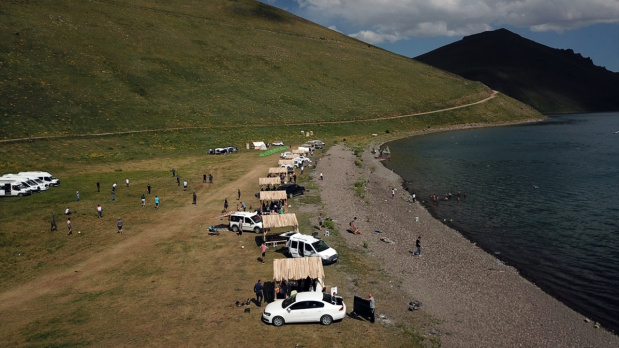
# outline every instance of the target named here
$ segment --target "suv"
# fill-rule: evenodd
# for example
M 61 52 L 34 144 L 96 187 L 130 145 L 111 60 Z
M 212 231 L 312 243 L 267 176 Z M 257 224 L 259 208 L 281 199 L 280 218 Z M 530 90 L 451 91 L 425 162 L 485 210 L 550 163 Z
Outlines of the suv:
M 313 140 L 309 142 L 309 143 L 314 145 L 315 149 L 322 149 L 324 147 L 325 143 L 319 140 Z
M 308 235 L 304 235 L 300 233 L 289 235 L 288 240 L 286 243 L 287 252 L 292 258 L 309 257 L 320 257 L 323 264 L 331 264 L 337 262 L 339 256 L 335 249 L 331 248 L 324 240 Z
M 295 158 L 294 159 L 294 166 L 298 168 L 302 166 L 306 166 L 313 161 L 306 157 L 297 157 Z
M 263 225 L 261 216 L 255 212 L 236 212 L 231 214 L 229 218 L 229 227 L 232 231 L 236 232 L 243 231 L 252 231 L 256 233 L 261 233 Z
M 291 198 L 294 196 L 299 195 L 304 195 L 305 189 L 305 187 L 292 183 L 288 183 L 290 184 L 285 184 L 281 185 L 276 189 L 279 190 L 285 190 L 288 197 Z

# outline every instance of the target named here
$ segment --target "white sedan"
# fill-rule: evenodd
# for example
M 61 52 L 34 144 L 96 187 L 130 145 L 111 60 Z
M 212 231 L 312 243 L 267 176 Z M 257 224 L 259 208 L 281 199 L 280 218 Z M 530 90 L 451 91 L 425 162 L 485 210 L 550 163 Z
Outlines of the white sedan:
M 271 144 L 271 145 L 276 146 L 284 146 L 284 142 L 282 141 L 277 141 L 272 143 Z
M 344 318 L 346 314 L 346 307 L 341 297 L 333 296 L 319 292 L 303 292 L 284 300 L 277 300 L 267 305 L 262 316 L 262 320 L 267 323 L 277 326 L 281 326 L 286 323 L 319 322 L 324 325 L 329 325 L 335 320 L 340 320 Z

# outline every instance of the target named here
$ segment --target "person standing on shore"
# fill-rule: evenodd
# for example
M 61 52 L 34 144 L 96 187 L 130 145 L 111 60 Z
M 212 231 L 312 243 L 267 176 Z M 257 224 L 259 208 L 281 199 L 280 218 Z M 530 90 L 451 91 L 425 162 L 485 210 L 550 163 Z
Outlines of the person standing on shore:
M 392 187 L 391 192 L 392 200 L 395 196 L 395 192 L 396 190 L 394 187 L 393 189 Z
M 371 311 L 370 318 L 370 322 L 373 323 L 375 322 L 375 300 L 372 294 L 370 293 L 369 292 L 368 297 L 366 300 L 370 302 L 369 304 L 370 308 L 370 313 Z
M 417 256 L 417 254 L 420 258 L 421 254 L 421 247 L 422 249 L 421 240 L 420 242 L 421 237 L 419 235 L 416 241 L 416 246 L 417 250 L 413 253 L 413 256 Z

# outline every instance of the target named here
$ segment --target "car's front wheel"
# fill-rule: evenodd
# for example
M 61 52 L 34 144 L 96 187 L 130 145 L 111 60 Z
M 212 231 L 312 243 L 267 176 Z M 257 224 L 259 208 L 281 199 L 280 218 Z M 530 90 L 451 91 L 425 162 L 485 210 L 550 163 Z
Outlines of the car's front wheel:
M 233 225 L 235 226 L 232 226 L 232 230 L 233 232 L 237 232 L 239 231 L 239 227 L 237 225 Z
M 254 229 L 254 233 L 256 233 L 257 234 L 261 232 L 261 229 L 259 227 L 255 227 Z
M 333 318 L 331 316 L 327 315 L 323 315 L 320 320 L 321 324 L 326 326 L 330 325 L 333 321 Z
M 278 327 L 283 325 L 284 323 L 284 319 L 282 317 L 278 316 L 277 316 L 273 318 L 272 322 L 274 326 Z
M 292 193 L 288 193 L 288 198 L 292 198 L 293 196 L 293 194 Z

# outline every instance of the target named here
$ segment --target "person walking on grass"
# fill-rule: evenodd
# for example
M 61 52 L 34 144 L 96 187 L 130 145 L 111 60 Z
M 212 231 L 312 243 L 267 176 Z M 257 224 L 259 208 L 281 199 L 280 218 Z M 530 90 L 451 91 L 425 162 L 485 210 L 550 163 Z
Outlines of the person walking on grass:
M 197 203 L 197 196 L 194 190 L 193 195 L 193 203 L 191 204 L 196 205 Z
M 68 235 L 72 235 L 72 226 L 70 218 L 67 219 Z
M 188 190 L 187 189 L 188 184 L 186 180 L 184 180 L 183 187 L 184 187 L 184 191 Z
M 203 183 L 206 183 L 207 181 L 207 176 L 204 172 L 203 177 Z
M 262 264 L 265 264 L 266 254 L 266 250 L 269 248 L 265 245 L 267 244 L 263 241 L 260 248 L 261 249 L 261 253 L 262 257 L 261 256 Z
M 129 187 L 129 180 L 130 179 L 126 178 L 126 187 Z
M 123 232 L 123 221 L 119 218 L 118 217 L 117 224 L 118 229 L 117 233 L 122 234 Z
M 417 254 L 420 258 L 421 254 L 421 247 L 422 249 L 421 240 L 420 242 L 421 237 L 419 235 L 416 241 L 416 246 L 417 250 L 413 253 L 413 256 L 417 256 Z
M 98 218 L 101 219 L 102 217 L 102 208 L 100 204 L 97 206 L 97 210 Z
M 147 186 L 147 190 L 149 195 L 151 194 L 151 186 L 148 182 Z
M 97 188 L 97 192 L 100 192 L 100 183 L 98 180 L 96 184 Z
M 76 201 L 79 202 L 80 200 L 80 195 L 79 191 L 76 191 Z
M 241 190 L 239 189 L 237 189 L 237 200 L 240 200 L 241 196 Z
M 50 232 L 53 231 L 57 231 L 57 224 L 56 224 L 54 215 L 52 215 L 51 222 L 51 228 Z
M 157 210 L 159 206 L 159 203 L 160 201 L 158 196 L 155 196 L 155 200 L 154 198 L 155 204 L 155 209 Z
M 263 298 L 263 290 L 264 288 L 262 284 L 260 278 L 257 283 L 254 286 L 254 292 L 256 295 L 256 303 L 260 308 Z
M 146 198 L 144 194 L 143 193 L 141 197 L 142 207 L 145 207 L 145 204 Z

